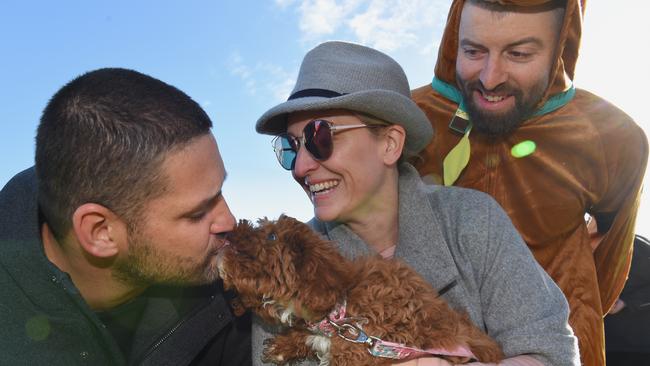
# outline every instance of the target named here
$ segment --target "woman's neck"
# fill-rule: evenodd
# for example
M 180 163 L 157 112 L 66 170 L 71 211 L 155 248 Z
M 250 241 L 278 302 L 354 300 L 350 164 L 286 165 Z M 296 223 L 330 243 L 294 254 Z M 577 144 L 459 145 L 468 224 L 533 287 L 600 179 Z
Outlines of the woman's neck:
M 397 244 L 399 235 L 398 209 L 398 180 L 397 169 L 394 174 L 388 178 L 389 182 L 377 196 L 374 205 L 357 220 L 351 220 L 345 223 L 354 232 L 371 248 L 376 252 L 380 252 L 387 248 Z
M 348 227 L 354 232 L 371 248 L 376 252 L 380 252 L 387 248 L 395 245 L 398 240 L 398 222 L 397 211 L 395 210 L 394 215 L 377 215 L 372 219 L 362 222 L 352 222 L 348 223 Z

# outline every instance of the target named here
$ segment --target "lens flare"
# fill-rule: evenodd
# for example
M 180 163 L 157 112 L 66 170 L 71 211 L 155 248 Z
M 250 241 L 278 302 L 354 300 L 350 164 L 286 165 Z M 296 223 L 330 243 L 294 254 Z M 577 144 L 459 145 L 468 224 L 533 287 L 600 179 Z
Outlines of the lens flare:
M 525 157 L 534 153 L 536 149 L 536 145 L 534 141 L 529 140 L 525 140 L 515 145 L 511 149 L 511 155 L 516 158 L 520 158 Z
M 37 315 L 29 319 L 28 319 L 25 325 L 25 330 L 28 337 L 36 341 L 41 341 L 46 339 L 49 335 L 51 330 L 50 321 L 46 316 L 42 315 Z

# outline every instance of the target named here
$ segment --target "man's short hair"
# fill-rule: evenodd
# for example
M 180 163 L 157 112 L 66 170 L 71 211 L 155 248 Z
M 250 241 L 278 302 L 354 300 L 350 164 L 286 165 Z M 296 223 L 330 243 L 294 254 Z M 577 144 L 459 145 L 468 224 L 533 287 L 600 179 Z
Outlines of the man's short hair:
M 132 70 L 116 68 L 106 68 L 89 72 L 71 81 L 57 92 L 48 103 L 42 115 L 36 138 L 36 172 L 38 179 L 38 201 L 44 218 L 57 238 L 62 239 L 70 228 L 72 215 L 79 206 L 85 203 L 96 203 L 105 206 L 126 220 L 135 220 L 146 201 L 164 192 L 166 180 L 161 171 L 161 164 L 168 153 L 187 145 L 192 139 L 209 133 L 212 123 L 205 111 L 187 95 L 178 89 L 159 80 Z

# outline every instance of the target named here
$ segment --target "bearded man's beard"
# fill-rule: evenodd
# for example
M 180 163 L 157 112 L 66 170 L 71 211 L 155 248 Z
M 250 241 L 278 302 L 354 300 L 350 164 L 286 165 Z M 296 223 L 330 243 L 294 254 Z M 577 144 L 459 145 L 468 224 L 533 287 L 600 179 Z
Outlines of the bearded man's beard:
M 547 77 L 540 79 L 525 95 L 524 91 L 514 86 L 507 82 L 499 85 L 495 88 L 491 90 L 486 90 L 478 79 L 468 81 L 461 78 L 457 73 L 456 75 L 457 83 L 463 96 L 465 107 L 473 126 L 471 130 L 493 137 L 504 136 L 508 135 L 518 128 L 524 121 L 532 116 L 548 85 Z M 474 101 L 473 94 L 476 90 L 480 93 L 492 93 L 492 94 L 513 96 L 515 100 L 515 106 L 506 111 L 502 112 L 493 112 L 481 109 Z

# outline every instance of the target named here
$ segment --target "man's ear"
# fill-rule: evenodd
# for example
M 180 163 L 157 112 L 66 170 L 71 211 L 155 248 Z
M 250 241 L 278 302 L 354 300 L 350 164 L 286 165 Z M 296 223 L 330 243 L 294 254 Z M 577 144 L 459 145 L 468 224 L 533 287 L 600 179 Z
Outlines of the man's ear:
M 401 156 L 403 151 L 405 142 L 406 134 L 405 129 L 400 125 L 394 124 L 385 128 L 385 139 L 384 164 L 391 165 L 397 162 Z
M 118 254 L 121 241 L 125 240 L 126 236 L 126 225 L 114 212 L 102 205 L 91 203 L 87 203 L 78 207 L 75 211 L 72 217 L 72 224 L 74 233 L 81 247 L 90 255 L 97 258 L 111 258 Z

